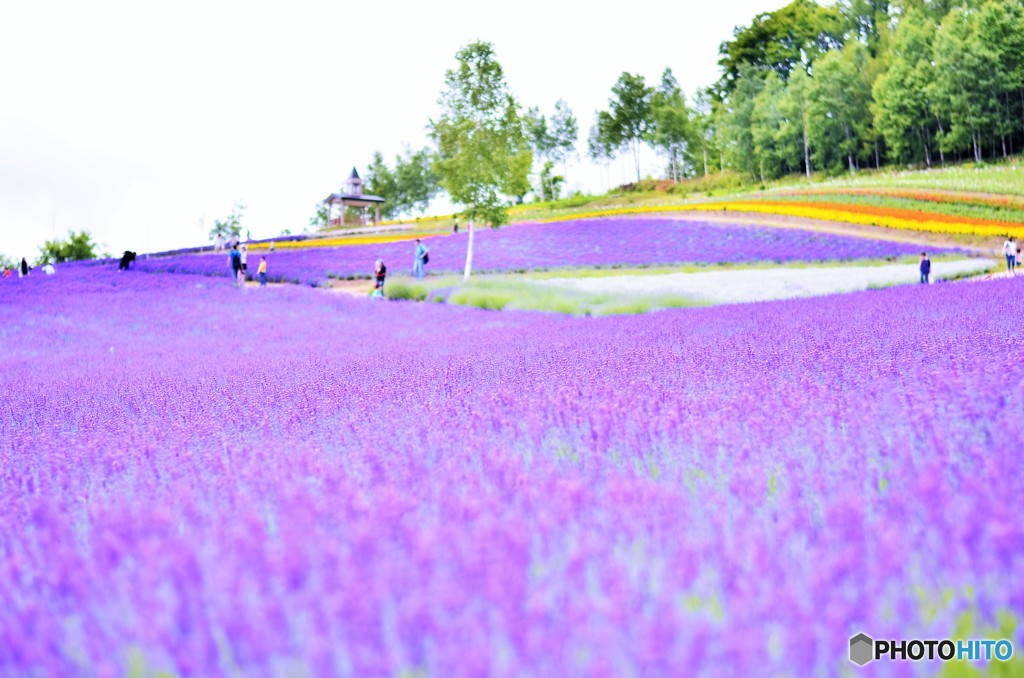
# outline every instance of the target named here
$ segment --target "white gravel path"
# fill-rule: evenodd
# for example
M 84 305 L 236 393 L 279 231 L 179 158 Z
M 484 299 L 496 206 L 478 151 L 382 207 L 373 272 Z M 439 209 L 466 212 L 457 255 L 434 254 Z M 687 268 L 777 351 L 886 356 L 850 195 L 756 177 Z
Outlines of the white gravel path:
M 801 268 L 777 268 L 688 273 L 678 273 L 642 276 L 617 276 L 582 278 L 551 278 L 537 283 L 593 294 L 630 294 L 640 296 L 676 296 L 718 304 L 773 300 L 824 295 L 865 290 L 872 286 L 917 283 L 920 277 L 916 265 L 897 264 L 880 266 Z M 984 271 L 994 263 L 988 258 L 932 262 L 931 281 L 938 276 Z

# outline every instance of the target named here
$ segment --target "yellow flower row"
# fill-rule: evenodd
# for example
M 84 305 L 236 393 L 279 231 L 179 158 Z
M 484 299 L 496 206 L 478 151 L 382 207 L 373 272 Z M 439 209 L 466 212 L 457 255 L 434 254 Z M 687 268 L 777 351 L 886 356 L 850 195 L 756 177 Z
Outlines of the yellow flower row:
M 925 218 L 912 218 L 859 213 L 854 209 L 819 208 L 773 201 L 753 202 L 718 202 L 689 204 L 624 207 L 575 213 L 541 220 L 545 223 L 578 219 L 644 213 L 657 213 L 703 211 L 731 211 L 799 217 L 897 229 L 938 233 L 989 236 L 1002 236 L 1008 234 L 1024 238 L 1024 224 L 1016 225 L 955 222 L 951 223 Z
M 444 232 L 434 231 L 434 232 L 375 235 L 344 236 L 328 238 L 316 238 L 294 241 L 280 241 L 274 243 L 275 250 L 288 249 L 347 246 L 399 242 L 412 241 L 418 238 L 435 236 L 444 234 Z M 268 242 L 248 244 L 249 250 L 269 250 Z

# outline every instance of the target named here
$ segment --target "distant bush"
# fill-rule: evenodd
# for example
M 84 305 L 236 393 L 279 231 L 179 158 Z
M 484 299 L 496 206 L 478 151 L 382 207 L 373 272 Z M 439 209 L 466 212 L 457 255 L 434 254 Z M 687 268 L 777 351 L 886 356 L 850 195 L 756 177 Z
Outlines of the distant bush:
M 386 292 L 386 296 L 393 300 L 400 300 L 423 301 L 427 299 L 429 292 L 425 286 L 416 284 L 409 284 L 402 282 L 392 282 L 387 285 Z

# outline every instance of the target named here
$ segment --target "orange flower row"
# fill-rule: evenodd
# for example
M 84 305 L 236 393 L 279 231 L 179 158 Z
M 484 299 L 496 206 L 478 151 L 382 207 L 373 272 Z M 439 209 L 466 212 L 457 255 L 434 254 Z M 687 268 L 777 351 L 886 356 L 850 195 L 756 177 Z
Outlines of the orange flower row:
M 791 196 L 810 195 L 847 195 L 887 197 L 948 204 L 965 204 L 1024 209 L 1024 197 L 1008 195 L 1003 196 L 982 194 L 969 192 L 945 191 L 941 192 L 913 189 L 887 188 L 833 188 L 829 189 L 806 189 L 780 192 L 779 195 Z
M 547 222 L 643 213 L 660 213 L 706 211 L 729 211 L 789 216 L 906 230 L 965 235 L 998 236 L 1009 234 L 1024 238 L 1024 224 L 936 214 L 922 211 L 847 204 L 790 201 L 758 200 L 759 201 L 716 202 L 673 205 L 641 206 L 581 212 L 543 220 Z

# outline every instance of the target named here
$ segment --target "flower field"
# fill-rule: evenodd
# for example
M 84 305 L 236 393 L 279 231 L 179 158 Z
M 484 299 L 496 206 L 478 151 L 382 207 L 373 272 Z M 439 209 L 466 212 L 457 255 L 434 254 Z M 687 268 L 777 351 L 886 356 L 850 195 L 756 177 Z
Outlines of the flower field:
M 903 230 L 988 237 L 1001 237 L 1008 235 L 1024 238 L 1024 223 L 944 214 L 922 210 L 886 207 L 875 205 L 805 200 L 764 199 L 760 200 L 735 200 L 714 202 L 610 208 L 555 217 L 544 221 L 555 222 L 566 220 L 602 218 L 632 214 L 700 211 L 705 212 L 742 212 L 780 215 L 841 222 Z
M 906 188 L 851 188 L 836 187 L 825 189 L 810 189 L 781 191 L 777 195 L 790 196 L 856 196 L 893 198 L 944 205 L 965 206 L 981 206 L 1008 209 L 1016 211 L 1024 210 L 1024 197 L 1017 195 L 997 195 L 981 193 L 940 191 Z
M 512 271 L 528 269 L 591 266 L 778 261 L 820 261 L 892 257 L 917 253 L 919 246 L 833 234 L 742 225 L 726 225 L 667 219 L 616 218 L 541 224 L 519 224 L 494 231 L 487 229 L 476 232 L 474 269 L 480 271 Z M 381 258 L 392 273 L 412 269 L 414 242 L 395 242 L 341 247 L 322 247 L 268 253 L 268 279 L 315 284 L 329 277 L 370 276 L 375 259 Z M 136 261 L 138 271 L 228 275 L 227 256 L 194 254 Z M 429 272 L 460 272 L 464 266 L 467 234 L 423 239 L 430 251 Z M 250 254 L 250 267 L 255 269 L 259 253 Z
M 764 195 L 762 199 L 786 202 L 805 202 L 842 205 L 848 207 L 869 207 L 940 215 L 955 223 L 965 218 L 970 222 L 1024 225 L 1024 206 L 1007 196 L 982 196 L 941 193 L 924 193 L 917 191 L 889 190 L 871 193 L 866 189 L 852 189 L 833 192 L 791 192 Z
M 100 267 L 65 267 L 59 276 L 0 281 L 0 363 L 6 387 L 0 410 L 0 675 L 650 675 L 830 675 L 849 671 L 848 640 L 857 631 L 884 638 L 1010 636 L 1019 651 L 1024 635 L 1013 623 L 1024 609 L 1024 479 L 1020 472 L 1024 378 L 1019 327 L 1006 322 L 1006 303 L 1020 295 L 1021 280 L 905 287 L 809 300 L 666 311 L 645 316 L 581 318 L 347 299 L 300 287 L 237 291 L 225 280 L 185 275 L 118 275 Z M 938 665 L 892 664 L 893 673 L 937 673 Z

